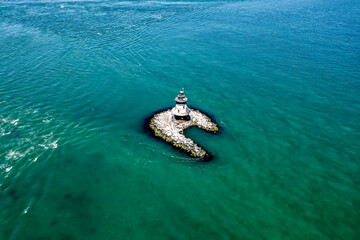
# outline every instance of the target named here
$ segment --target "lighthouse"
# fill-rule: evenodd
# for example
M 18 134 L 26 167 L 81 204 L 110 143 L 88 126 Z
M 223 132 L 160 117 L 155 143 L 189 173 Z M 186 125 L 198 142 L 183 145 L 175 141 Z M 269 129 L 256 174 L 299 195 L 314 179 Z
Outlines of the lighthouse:
M 184 93 L 184 90 L 181 90 L 178 95 L 175 99 L 176 103 L 176 105 L 172 110 L 173 115 L 175 120 L 186 120 L 186 121 L 190 120 L 190 109 L 186 106 L 187 98 Z

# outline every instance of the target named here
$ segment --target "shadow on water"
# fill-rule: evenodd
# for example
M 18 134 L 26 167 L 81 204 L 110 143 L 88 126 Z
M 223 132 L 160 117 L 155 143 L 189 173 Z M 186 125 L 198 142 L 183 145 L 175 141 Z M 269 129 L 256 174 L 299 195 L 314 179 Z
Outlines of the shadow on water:
M 98 214 L 104 210 L 101 205 L 103 201 L 102 199 L 108 192 L 102 189 L 109 187 L 109 181 L 113 182 L 114 178 L 125 177 L 127 174 L 123 167 L 109 161 L 108 156 L 97 149 L 69 149 L 69 147 L 62 147 L 46 161 L 39 159 L 37 167 L 33 169 L 32 176 L 36 176 L 30 186 L 27 178 L 17 180 L 16 183 L 11 183 L 0 195 L 1 209 L 6 209 L 6 213 L 0 214 L 3 221 L 0 233 L 0 239 L 9 239 L 11 235 L 15 239 L 22 239 L 20 236 L 31 233 L 26 239 L 78 239 L 79 236 L 93 236 L 98 234 L 99 219 Z M 36 219 L 14 230 L 14 227 L 20 219 Z M 43 229 L 43 231 L 38 231 L 35 229 Z

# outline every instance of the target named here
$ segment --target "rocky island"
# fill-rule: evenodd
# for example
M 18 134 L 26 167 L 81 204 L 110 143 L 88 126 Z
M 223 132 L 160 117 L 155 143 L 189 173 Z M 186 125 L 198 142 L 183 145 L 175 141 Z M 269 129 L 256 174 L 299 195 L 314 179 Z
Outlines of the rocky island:
M 182 150 L 192 157 L 207 160 L 211 158 L 210 154 L 191 139 L 183 135 L 183 131 L 188 128 L 195 126 L 212 133 L 217 133 L 219 129 L 218 125 L 205 114 L 198 110 L 189 108 L 186 104 L 187 98 L 184 93 L 184 91 L 180 91 L 179 95 L 175 99 L 177 105 L 173 108 L 154 114 L 149 123 L 149 126 L 152 130 L 155 136 L 160 138 L 177 148 Z

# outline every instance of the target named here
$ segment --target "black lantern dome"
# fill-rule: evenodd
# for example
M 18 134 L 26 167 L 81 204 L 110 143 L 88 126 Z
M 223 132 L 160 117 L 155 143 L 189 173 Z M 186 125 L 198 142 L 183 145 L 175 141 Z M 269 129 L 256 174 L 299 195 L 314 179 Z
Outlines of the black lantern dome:
M 178 95 L 175 99 L 176 103 L 179 104 L 186 104 L 187 100 L 187 97 L 185 95 L 183 90 L 181 90 Z

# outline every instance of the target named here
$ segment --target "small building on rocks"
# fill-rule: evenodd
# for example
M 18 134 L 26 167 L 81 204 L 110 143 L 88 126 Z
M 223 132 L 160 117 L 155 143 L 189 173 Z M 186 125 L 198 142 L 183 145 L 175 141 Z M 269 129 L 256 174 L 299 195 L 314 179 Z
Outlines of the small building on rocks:
M 186 105 L 187 101 L 187 98 L 182 90 L 175 99 L 176 103 L 175 107 L 155 113 L 148 124 L 153 131 L 154 135 L 162 139 L 173 146 L 186 152 L 189 156 L 207 161 L 211 159 L 212 155 L 208 153 L 194 141 L 184 135 L 184 130 L 195 126 L 206 131 L 213 133 L 216 133 L 220 130 L 216 123 L 212 121 L 210 117 L 196 109 L 191 109 Z
M 178 95 L 175 99 L 176 104 L 174 108 L 172 109 L 172 113 L 175 120 L 182 120 L 189 121 L 190 119 L 190 110 L 186 104 L 188 99 L 187 98 L 184 93 L 184 90 L 181 90 Z

